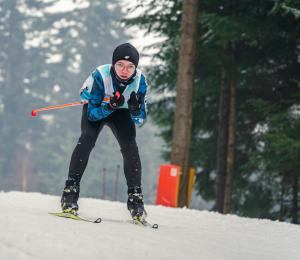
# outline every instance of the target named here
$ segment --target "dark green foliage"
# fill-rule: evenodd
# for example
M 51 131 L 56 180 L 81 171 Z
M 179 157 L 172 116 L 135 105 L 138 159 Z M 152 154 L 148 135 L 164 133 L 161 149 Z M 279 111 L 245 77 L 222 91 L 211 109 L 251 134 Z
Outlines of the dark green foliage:
M 300 30 L 298 17 L 300 6 L 299 1 L 252 1 L 248 0 L 232 1 L 201 1 L 199 9 L 198 52 L 195 93 L 194 94 L 193 129 L 191 153 L 191 166 L 197 167 L 197 179 L 195 187 L 205 200 L 214 200 L 215 194 L 214 182 L 216 174 L 217 132 L 221 79 L 222 62 L 229 71 L 234 65 L 237 70 L 237 112 L 235 165 L 232 208 L 232 212 L 240 215 L 254 217 L 278 218 L 279 197 L 281 192 L 280 180 L 281 172 L 279 164 L 291 164 L 294 172 L 298 167 L 290 161 L 300 162 L 298 145 L 294 146 L 296 139 L 288 137 L 283 133 L 274 135 L 271 130 L 274 125 L 279 129 L 280 124 L 289 124 L 280 115 L 288 113 L 298 102 L 300 93 L 297 83 L 300 78 L 299 50 Z M 171 145 L 178 59 L 179 33 L 181 12 L 181 1 L 152 1 L 142 16 L 125 21 L 129 25 L 134 24 L 165 37 L 164 41 L 153 46 L 160 50 L 152 59 L 161 61 L 161 65 L 148 68 L 148 75 L 152 78 L 151 89 L 159 97 L 149 105 L 152 119 L 162 130 L 161 135 L 167 144 L 163 157 L 169 159 Z M 223 49 L 225 43 L 236 43 L 236 59 Z M 252 154 L 260 154 L 269 155 L 270 161 L 259 160 Z M 282 151 L 275 158 L 267 148 Z M 267 165 L 274 165 L 273 173 L 266 169 Z M 288 148 L 293 149 L 294 157 L 288 157 L 291 152 Z M 264 144 L 264 150 L 259 144 Z M 293 121 L 300 121 L 299 117 Z M 285 192 L 290 195 L 290 191 Z
M 293 207 L 292 203 L 293 195 L 293 185 L 295 185 L 295 178 L 299 183 L 300 175 L 298 169 L 299 169 L 300 147 L 300 134 L 299 105 L 295 105 L 288 110 L 281 113 L 278 113 L 271 118 L 268 126 L 268 130 L 260 136 L 260 148 L 256 153 L 252 153 L 252 163 L 259 165 L 258 172 L 258 177 L 267 179 L 267 184 L 266 186 L 273 196 L 268 196 L 269 199 L 272 199 L 271 205 L 277 204 L 282 201 L 282 207 L 274 211 L 273 218 L 277 218 L 291 220 L 292 216 L 291 211 Z M 299 223 L 299 217 L 297 218 Z

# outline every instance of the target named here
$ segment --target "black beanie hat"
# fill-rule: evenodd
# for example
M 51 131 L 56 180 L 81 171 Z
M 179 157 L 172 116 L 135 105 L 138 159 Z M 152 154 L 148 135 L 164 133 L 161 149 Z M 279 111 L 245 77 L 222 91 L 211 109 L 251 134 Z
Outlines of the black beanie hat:
M 129 43 L 125 43 L 120 45 L 114 50 L 112 60 L 112 65 L 114 66 L 117 61 L 122 60 L 126 60 L 132 62 L 136 67 L 138 66 L 139 58 L 139 54 L 137 50 L 134 46 Z

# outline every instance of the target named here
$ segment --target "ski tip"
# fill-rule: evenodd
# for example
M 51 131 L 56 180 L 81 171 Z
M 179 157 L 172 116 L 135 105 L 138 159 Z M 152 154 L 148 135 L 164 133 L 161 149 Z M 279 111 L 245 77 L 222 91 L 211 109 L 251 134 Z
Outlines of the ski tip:
M 156 224 L 155 223 L 152 227 L 152 228 L 157 229 L 158 229 L 158 225 Z
M 101 223 L 101 218 L 99 218 L 95 220 L 94 223 Z
M 87 219 L 79 217 L 77 214 L 63 212 L 59 213 L 55 213 L 49 212 L 49 214 L 61 217 L 69 218 L 81 221 L 89 222 L 94 223 L 101 223 L 101 218 L 97 218 L 96 220 Z

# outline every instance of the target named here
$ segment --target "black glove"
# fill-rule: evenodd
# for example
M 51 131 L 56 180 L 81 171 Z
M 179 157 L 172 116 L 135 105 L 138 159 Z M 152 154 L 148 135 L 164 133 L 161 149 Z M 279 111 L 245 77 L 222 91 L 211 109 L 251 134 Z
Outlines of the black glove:
M 133 91 L 130 96 L 130 99 L 127 101 L 129 110 L 131 114 L 136 116 L 140 114 L 140 110 L 143 103 L 143 98 L 141 95 L 137 101 L 137 96 L 135 92 Z
M 107 105 L 110 110 L 116 111 L 118 107 L 122 106 L 124 104 L 125 100 L 123 95 L 119 95 L 121 94 L 117 91 L 118 92 L 113 92 L 113 95 L 115 96 L 110 97 L 110 101 L 108 105 Z

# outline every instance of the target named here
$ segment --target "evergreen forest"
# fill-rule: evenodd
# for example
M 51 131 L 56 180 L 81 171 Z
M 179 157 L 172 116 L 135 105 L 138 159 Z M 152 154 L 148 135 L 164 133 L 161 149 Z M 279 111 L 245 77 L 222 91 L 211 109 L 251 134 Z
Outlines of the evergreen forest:
M 0 189 L 5 191 L 16 190 L 60 195 L 66 178 L 71 154 L 80 135 L 81 106 L 39 112 L 35 118 L 29 114 L 34 109 L 70 103 L 79 101 L 78 91 L 87 77 L 100 65 L 111 63 L 112 52 L 119 44 L 131 41 L 134 36 L 128 31 L 133 26 L 164 39 L 147 46 L 144 50 L 156 50 L 156 54 L 151 55 L 151 64 L 142 69 L 147 78 L 149 90 L 148 116 L 146 124 L 137 128 L 137 140 L 143 167 L 143 192 L 146 203 L 155 204 L 157 180 L 160 164 L 171 160 L 172 144 L 179 58 L 182 13 L 184 0 L 167 0 L 137 1 L 137 5 L 126 9 L 118 0 L 98 0 L 72 1 L 85 4 L 70 11 L 52 12 L 48 10 L 58 1 L 16 0 L 0 0 Z M 204 0 L 198 2 L 197 37 L 197 48 L 192 107 L 191 145 L 189 162 L 191 167 L 197 168 L 194 189 L 198 197 L 213 205 L 211 210 L 224 213 L 223 202 L 228 178 L 230 175 L 230 213 L 253 218 L 265 218 L 298 224 L 300 220 L 300 68 L 300 0 Z M 120 172 L 118 200 L 123 202 L 127 200 L 120 147 L 107 127 L 101 134 L 93 151 L 81 184 L 81 196 L 102 198 L 102 171 L 106 167 L 106 199 L 113 200 L 117 165 L 121 166 Z M 129 18 L 125 16 L 137 11 L 140 15 Z M 232 163 L 229 176 L 227 166 Z
M 230 191 L 231 201 L 230 213 L 255 218 L 262 218 L 299 223 L 300 218 L 299 209 L 300 191 L 299 187 L 300 145 L 300 36 L 300 0 L 266 0 L 262 1 L 242 0 L 206 0 L 198 2 L 197 37 L 197 56 L 195 68 L 195 86 L 193 92 L 190 166 L 197 168 L 197 179 L 194 187 L 204 200 L 215 202 L 212 210 L 224 213 L 224 191 L 228 183 L 228 162 L 233 162 L 230 168 L 232 190 Z M 170 160 L 171 153 L 176 93 L 178 69 L 178 54 L 180 46 L 180 36 L 181 24 L 183 1 L 154 1 L 149 2 L 139 1 L 139 5 L 129 11 L 144 10 L 140 16 L 125 20 L 127 26 L 136 25 L 150 33 L 164 38 L 164 40 L 148 47 L 160 49 L 153 57 L 153 62 L 162 62 L 157 66 L 148 67 L 147 73 L 151 81 L 151 88 L 160 98 L 150 104 L 149 109 L 154 123 L 159 126 L 166 145 L 162 155 L 165 160 Z M 230 151 L 234 158 L 228 156 Z

